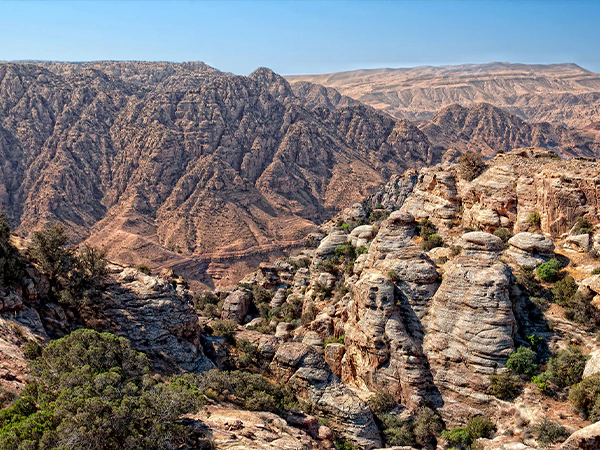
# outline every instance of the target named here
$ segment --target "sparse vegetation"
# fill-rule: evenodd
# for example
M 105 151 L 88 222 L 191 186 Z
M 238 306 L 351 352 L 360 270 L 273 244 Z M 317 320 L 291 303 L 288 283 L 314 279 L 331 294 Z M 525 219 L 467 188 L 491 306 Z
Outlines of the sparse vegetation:
M 572 234 L 577 235 L 592 233 L 594 228 L 592 224 L 589 221 L 589 220 L 582 216 L 581 216 L 577 218 L 572 230 Z
M 511 373 L 502 373 L 500 374 L 490 375 L 490 382 L 489 393 L 503 400 L 511 400 L 518 396 L 521 389 L 521 383 L 518 377 Z
M 582 353 L 580 348 L 571 346 L 570 347 L 555 354 L 548 362 L 548 368 L 544 375 L 550 381 L 559 388 L 562 388 L 573 385 L 581 381 L 587 358 Z
M 480 154 L 474 153 L 465 153 L 458 158 L 458 173 L 461 178 L 467 181 L 471 181 L 478 177 L 485 170 L 486 166 L 483 158 Z
M 502 241 L 506 244 L 511 237 L 513 236 L 511 232 L 506 228 L 501 227 L 501 228 L 496 229 L 493 234 L 498 237 L 502 239 Z
M 572 386 L 569 392 L 569 400 L 578 411 L 588 420 L 595 422 L 600 421 L 600 373 L 596 373 L 584 379 L 578 383 Z
M 537 441 L 544 446 L 564 442 L 569 437 L 570 433 L 562 426 L 558 423 L 551 420 L 546 417 L 539 423 L 534 425 L 531 430 L 535 436 Z
M 555 283 L 551 291 L 552 293 L 552 298 L 554 302 L 561 306 L 567 306 L 578 289 L 578 285 L 572 277 L 568 275 Z
M 441 437 L 446 440 L 452 445 L 461 448 L 473 449 L 477 439 L 492 436 L 496 430 L 495 424 L 485 417 L 474 417 L 469 419 L 465 427 L 458 427 L 448 430 L 443 431 Z
M 541 216 L 538 212 L 534 211 L 533 211 L 529 213 L 528 214 L 525 220 L 529 225 L 535 228 L 539 229 L 541 222 Z
M 419 223 L 416 230 L 419 235 L 423 240 L 422 247 L 424 251 L 428 251 L 436 247 L 440 247 L 444 245 L 442 237 L 437 234 L 437 229 L 433 223 L 429 219 L 425 219 Z
M 558 280 L 560 272 L 562 268 L 561 264 L 558 260 L 554 258 L 542 264 L 537 267 L 536 272 L 540 280 L 547 282 L 554 282 Z
M 506 367 L 515 373 L 528 376 L 532 376 L 539 368 L 535 361 L 537 356 L 535 352 L 529 348 L 525 347 L 519 347 L 516 351 L 511 354 L 507 360 Z
M 144 274 L 149 276 L 152 275 L 152 270 L 146 265 L 139 265 L 137 268 L 137 270 Z

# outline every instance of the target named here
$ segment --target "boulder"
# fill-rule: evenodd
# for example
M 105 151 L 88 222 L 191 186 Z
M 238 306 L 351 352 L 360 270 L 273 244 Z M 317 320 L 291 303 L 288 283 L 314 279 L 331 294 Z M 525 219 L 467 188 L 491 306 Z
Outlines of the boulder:
M 221 317 L 222 320 L 231 320 L 239 324 L 243 323 L 248 312 L 252 299 L 252 292 L 246 289 L 240 288 L 234 291 L 225 298 L 222 308 Z
M 581 429 L 572 434 L 563 444 L 559 446 L 559 450 L 598 450 L 600 447 L 600 421 Z
M 520 232 L 508 240 L 508 248 L 505 253 L 506 258 L 510 263 L 519 267 L 534 267 L 550 259 L 554 256 L 554 243 L 549 239 L 541 235 L 528 232 Z
M 319 245 L 316 251 L 316 255 L 322 257 L 327 256 L 333 254 L 335 250 L 338 246 L 343 245 L 348 241 L 348 235 L 341 231 L 336 230 L 323 239 Z
M 592 247 L 592 240 L 589 234 L 584 234 L 572 236 L 567 237 L 564 243 L 564 247 L 570 249 L 575 250 L 581 253 L 584 253 L 590 251 Z
M 583 378 L 585 378 L 600 372 L 600 350 L 596 350 L 591 352 L 583 373 Z

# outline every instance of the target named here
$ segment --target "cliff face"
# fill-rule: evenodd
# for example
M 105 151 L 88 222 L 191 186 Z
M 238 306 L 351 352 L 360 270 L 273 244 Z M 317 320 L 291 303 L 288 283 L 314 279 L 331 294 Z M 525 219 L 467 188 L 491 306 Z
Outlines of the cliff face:
M 267 69 L 259 69 L 247 78 L 223 73 L 202 64 L 132 63 L 106 63 L 78 64 L 0 64 L 0 207 L 8 212 L 20 232 L 26 234 L 56 220 L 66 223 L 74 236 L 106 247 L 112 259 L 126 263 L 176 267 L 193 279 L 213 284 L 206 270 L 219 278 L 219 261 L 233 261 L 266 252 L 275 252 L 297 244 L 317 223 L 329 217 L 335 211 L 373 191 L 391 173 L 410 166 L 426 164 L 432 160 L 427 139 L 413 125 L 396 121 L 371 109 L 347 102 L 348 106 L 334 111 L 318 108 L 313 111 L 293 94 L 288 82 Z
M 316 75 L 289 76 L 285 77 L 295 86 L 297 82 L 311 82 L 333 88 L 345 95 L 384 111 L 395 117 L 413 120 L 431 120 L 441 108 L 457 103 L 468 108 L 482 102 L 494 104 L 528 121 L 537 122 L 563 123 L 580 128 L 598 120 L 600 100 L 600 76 L 573 64 L 529 65 L 525 64 L 491 63 L 490 64 L 431 67 L 419 67 L 408 69 L 375 69 Z

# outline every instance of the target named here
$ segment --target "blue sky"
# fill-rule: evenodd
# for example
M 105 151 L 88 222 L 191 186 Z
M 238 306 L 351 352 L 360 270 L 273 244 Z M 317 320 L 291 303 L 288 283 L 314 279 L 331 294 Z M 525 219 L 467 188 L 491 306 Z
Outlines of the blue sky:
M 283 74 L 320 73 L 364 68 L 471 63 L 498 61 L 533 63 L 573 62 L 600 73 L 600 1 L 491 1 L 336 1 L 170 1 L 72 1 L 60 2 L 48 1 L 0 1 L 0 60 L 33 59 L 71 61 L 104 60 L 141 60 L 202 61 L 221 70 L 247 75 L 257 67 L 265 66 Z

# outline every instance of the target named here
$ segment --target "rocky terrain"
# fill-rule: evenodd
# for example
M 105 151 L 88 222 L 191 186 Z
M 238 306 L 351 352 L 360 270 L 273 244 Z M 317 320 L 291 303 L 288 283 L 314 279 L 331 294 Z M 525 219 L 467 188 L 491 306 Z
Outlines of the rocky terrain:
M 158 373 L 204 373 L 210 381 L 226 370 L 232 380 L 241 373 L 257 374 L 294 393 L 296 407 L 281 412 L 241 400 L 236 392 L 203 390 L 208 403 L 184 419 L 217 448 L 299 448 L 308 449 L 357 448 L 451 448 L 522 449 L 546 447 L 557 449 L 596 448 L 600 440 L 594 406 L 578 403 L 585 382 L 593 384 L 600 372 L 600 304 L 598 186 L 599 163 L 584 159 L 559 160 L 553 152 L 539 148 L 522 148 L 494 156 L 471 181 L 465 179 L 460 165 L 448 162 L 398 175 L 369 198 L 347 208 L 308 237 L 306 247 L 297 255 L 274 262 L 264 262 L 233 289 L 191 293 L 184 278 L 167 269 L 159 274 L 112 264 L 95 303 L 67 304 L 50 293 L 50 282 L 37 264 L 26 263 L 26 277 L 16 286 L 0 286 L 2 340 L 0 344 L 0 381 L 5 389 L 19 391 L 27 381 L 33 341 L 42 344 L 83 326 L 129 338 L 133 348 L 146 352 Z M 10 241 L 31 259 L 30 241 L 13 235 Z M 261 393 L 259 398 L 268 403 L 274 394 Z
M 263 67 L 246 77 L 224 73 L 201 63 L 98 62 L 77 64 L 57 63 L 0 63 L 0 209 L 7 213 L 13 227 L 24 236 L 57 221 L 66 224 L 73 239 L 105 247 L 112 261 L 128 266 L 148 265 L 155 270 L 172 267 L 196 286 L 231 286 L 263 260 L 276 258 L 302 247 L 305 235 L 343 208 L 373 193 L 395 173 L 456 159 L 462 152 L 475 151 L 491 158 L 496 151 L 522 146 L 543 146 L 565 157 L 597 155 L 599 150 L 595 127 L 578 133 L 559 125 L 527 123 L 518 117 L 488 104 L 465 109 L 454 105 L 439 112 L 431 122 L 418 125 L 393 118 L 331 89 L 309 83 L 296 84 L 294 90 L 284 78 Z
M 499 63 L 433 67 L 428 66 L 405 69 L 373 69 L 317 75 L 286 76 L 288 80 L 293 83 L 294 89 L 305 89 L 305 83 L 309 82 L 335 89 L 342 94 L 386 112 L 395 117 L 411 120 L 431 120 L 440 109 L 455 104 L 470 107 L 482 102 L 490 103 L 531 122 L 547 122 L 581 128 L 598 121 L 600 113 L 600 76 L 573 64 L 559 64 L 537 65 Z

